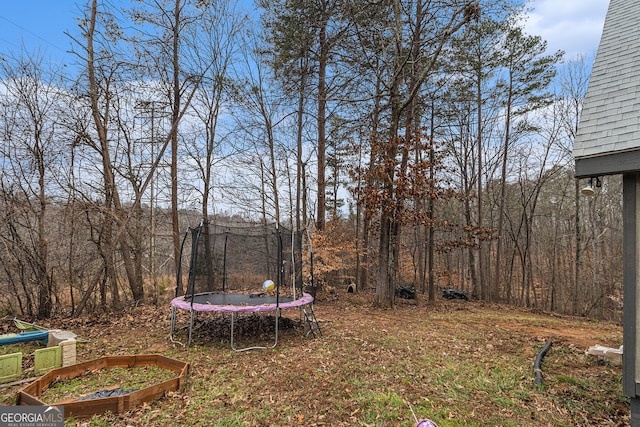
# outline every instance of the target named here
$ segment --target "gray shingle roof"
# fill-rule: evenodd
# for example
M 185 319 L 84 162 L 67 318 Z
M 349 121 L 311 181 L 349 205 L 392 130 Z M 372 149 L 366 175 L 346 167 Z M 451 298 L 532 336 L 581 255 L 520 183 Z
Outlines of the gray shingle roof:
M 602 36 L 594 64 L 578 130 L 574 145 L 573 154 L 576 159 L 612 154 L 632 150 L 640 149 L 640 0 L 611 0 L 605 22 Z

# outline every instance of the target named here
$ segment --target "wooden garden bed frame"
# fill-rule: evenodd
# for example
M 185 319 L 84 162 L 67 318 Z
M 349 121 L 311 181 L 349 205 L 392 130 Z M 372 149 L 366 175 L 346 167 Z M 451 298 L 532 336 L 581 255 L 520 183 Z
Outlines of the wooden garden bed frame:
M 65 367 L 53 369 L 17 392 L 17 405 L 58 406 L 64 406 L 65 417 L 83 418 L 108 412 L 116 413 L 126 412 L 145 402 L 151 401 L 163 396 L 166 391 L 176 391 L 183 388 L 189 366 L 189 362 L 184 362 L 156 354 L 144 354 L 140 355 L 109 356 Z M 105 368 L 123 367 L 130 368 L 138 366 L 154 366 L 175 372 L 177 376 L 165 381 L 124 395 L 78 401 L 53 403 L 46 403 L 38 398 L 53 382 L 75 378 L 89 372 Z

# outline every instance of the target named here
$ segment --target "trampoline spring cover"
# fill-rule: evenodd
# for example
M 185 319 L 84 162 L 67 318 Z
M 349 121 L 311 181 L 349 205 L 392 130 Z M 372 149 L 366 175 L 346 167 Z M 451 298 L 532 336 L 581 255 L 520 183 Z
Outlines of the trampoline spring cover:
M 175 298 L 171 301 L 171 305 L 179 309 L 207 312 L 261 312 L 274 311 L 278 308 L 285 309 L 303 306 L 312 303 L 314 300 L 310 294 L 303 293 L 301 297 L 295 300 L 290 297 L 278 297 L 273 296 L 253 297 L 249 295 L 241 294 L 202 293 L 191 296 L 183 296 Z

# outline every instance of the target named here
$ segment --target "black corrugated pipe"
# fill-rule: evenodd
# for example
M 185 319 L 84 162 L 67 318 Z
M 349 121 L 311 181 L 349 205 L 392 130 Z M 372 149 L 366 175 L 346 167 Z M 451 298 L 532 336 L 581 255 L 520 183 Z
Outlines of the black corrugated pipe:
M 535 385 L 541 385 L 543 380 L 542 376 L 541 365 L 543 359 L 547 352 L 550 348 L 552 344 L 552 340 L 549 340 L 537 355 L 534 363 L 535 381 Z

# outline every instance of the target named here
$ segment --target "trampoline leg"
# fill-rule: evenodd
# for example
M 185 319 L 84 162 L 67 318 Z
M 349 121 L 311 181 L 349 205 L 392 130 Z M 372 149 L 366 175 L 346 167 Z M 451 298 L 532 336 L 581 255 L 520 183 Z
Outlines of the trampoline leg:
M 189 329 L 188 342 L 187 346 L 190 346 L 192 341 L 192 331 L 193 325 L 194 311 L 192 310 L 190 310 L 190 318 Z
M 277 346 L 278 340 L 279 328 L 280 308 L 278 307 L 275 312 L 275 341 L 272 347 L 270 348 L 274 348 Z
M 240 351 L 242 350 L 237 350 L 234 345 L 234 332 L 235 316 L 235 312 L 232 312 L 231 315 L 231 327 L 230 338 L 231 348 L 235 351 Z
M 176 343 L 181 345 L 184 346 L 184 343 L 181 342 L 174 339 L 174 334 L 176 323 L 176 318 L 177 314 L 176 309 L 175 307 L 172 307 L 171 321 L 170 334 L 170 340 L 172 343 Z

